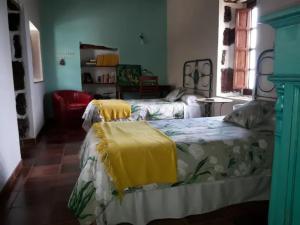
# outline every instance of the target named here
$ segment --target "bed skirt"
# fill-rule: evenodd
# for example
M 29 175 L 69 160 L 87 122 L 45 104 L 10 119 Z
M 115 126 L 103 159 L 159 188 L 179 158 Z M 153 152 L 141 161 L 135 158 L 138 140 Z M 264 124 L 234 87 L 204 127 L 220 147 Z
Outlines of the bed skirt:
M 97 225 L 115 225 L 121 223 L 129 223 L 135 225 L 145 225 L 151 221 L 158 219 L 173 218 L 183 218 L 190 215 L 202 214 L 216 210 L 226 206 L 251 201 L 268 200 L 269 198 L 271 175 L 261 175 L 239 178 L 235 178 L 218 181 L 178 186 L 178 187 L 135 192 L 131 193 L 125 195 L 123 201 L 115 200 L 109 204 L 104 213 L 100 213 L 101 209 L 97 209 Z

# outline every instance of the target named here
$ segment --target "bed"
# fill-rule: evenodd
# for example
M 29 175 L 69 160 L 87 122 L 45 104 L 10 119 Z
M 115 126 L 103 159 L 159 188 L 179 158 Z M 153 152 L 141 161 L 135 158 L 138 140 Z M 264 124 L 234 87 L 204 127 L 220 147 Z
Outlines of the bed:
M 101 141 L 92 128 L 88 132 L 81 149 L 80 156 L 80 162 L 81 172 L 70 198 L 69 207 L 81 224 L 90 224 L 96 221 L 97 225 L 127 223 L 138 225 L 145 225 L 154 219 L 171 218 L 182 218 L 186 216 L 205 213 L 230 205 L 248 201 L 265 200 L 269 198 L 271 171 L 274 143 L 274 128 L 264 123 L 251 129 L 249 121 L 244 122 L 248 129 L 230 122 L 225 122 L 223 117 L 211 117 L 209 118 L 199 118 L 149 121 L 150 126 L 154 127 L 162 132 L 175 142 L 176 146 L 178 180 L 174 183 L 161 185 L 153 184 L 129 188 L 125 190 L 124 198 L 120 199 L 111 179 L 107 174 L 96 147 Z M 255 98 L 263 97 L 266 101 L 274 100 L 268 96 L 272 91 L 263 94 L 265 89 L 260 87 Z M 228 120 L 241 113 L 237 112 L 224 118 Z M 259 71 L 257 79 L 261 79 L 260 75 L 267 76 Z M 270 109 L 270 107 L 265 107 L 264 111 Z M 250 110 L 244 110 L 247 114 Z
M 144 225 L 154 219 L 167 218 L 180 218 L 186 216 L 208 212 L 228 205 L 247 201 L 268 199 L 273 148 L 273 132 L 267 131 L 252 131 L 224 122 L 222 117 L 213 117 L 209 118 L 197 118 L 191 119 L 150 121 L 150 125 L 160 130 L 170 137 L 177 145 L 178 171 L 179 177 L 177 183 L 169 185 L 149 185 L 139 188 L 132 188 L 127 191 L 122 202 L 114 194 L 114 187 L 106 173 L 95 146 L 102 140 L 97 139 L 92 129 L 88 132 L 80 153 L 81 163 L 81 172 L 69 202 L 69 207 L 82 224 L 89 224 L 97 219 L 97 225 L 108 224 L 116 224 L 124 222 L 133 224 Z
M 212 69 L 212 61 L 209 59 L 198 59 L 196 60 L 191 60 L 184 63 L 183 70 L 183 88 L 185 89 L 185 93 L 178 101 L 168 101 L 165 99 L 147 99 L 127 100 L 125 101 L 131 105 L 132 116 L 127 120 L 133 121 L 140 120 L 157 120 L 170 119 L 197 118 L 202 116 L 204 111 L 204 106 L 199 105 L 196 101 L 197 98 L 204 97 L 211 97 Z M 95 122 L 103 121 L 103 119 L 99 112 L 99 109 L 91 102 L 87 107 L 83 115 L 83 119 L 84 121 L 82 126 L 87 132 L 91 125 Z

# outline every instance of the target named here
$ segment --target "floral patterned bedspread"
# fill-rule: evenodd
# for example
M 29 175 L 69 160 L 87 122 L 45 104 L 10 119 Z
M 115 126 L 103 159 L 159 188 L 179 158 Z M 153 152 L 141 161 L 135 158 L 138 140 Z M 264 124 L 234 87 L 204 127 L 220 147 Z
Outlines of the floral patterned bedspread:
M 138 99 L 136 100 L 126 100 L 131 106 L 131 111 L 132 113 L 131 118 L 127 119 L 130 121 L 143 120 L 154 120 L 175 119 L 182 119 L 186 117 L 184 117 L 185 111 L 185 103 L 181 101 L 169 102 L 163 99 Z M 102 120 L 101 115 L 99 115 L 97 108 L 90 103 L 86 109 L 83 115 L 84 122 L 82 127 L 87 131 L 91 126 L 94 122 L 98 122 Z
M 183 120 L 162 120 L 149 122 L 149 124 L 163 132 L 176 142 L 177 150 L 177 160 L 178 182 L 171 184 L 159 185 L 155 184 L 130 188 L 125 192 L 144 191 L 161 188 L 171 188 L 176 186 L 190 184 L 198 182 L 212 182 L 218 180 L 223 180 L 236 177 L 256 175 L 270 175 L 271 169 L 273 150 L 274 145 L 273 140 L 274 135 L 272 131 L 254 131 L 245 129 L 223 121 L 223 117 L 212 117 L 208 118 L 199 118 Z M 90 129 L 84 142 L 80 153 L 81 163 L 81 173 L 75 186 L 69 201 L 69 207 L 82 224 L 88 224 L 105 214 L 105 209 L 109 203 L 117 198 L 117 193 L 109 177 L 108 177 L 96 151 L 96 145 L 101 141 L 94 136 L 93 129 Z
M 128 100 L 128 103 L 131 104 L 132 114 L 132 118 L 137 119 L 154 120 L 175 119 L 183 119 L 184 117 L 184 105 L 186 104 L 180 101 L 173 102 L 169 102 L 163 99 L 142 99 L 140 100 Z

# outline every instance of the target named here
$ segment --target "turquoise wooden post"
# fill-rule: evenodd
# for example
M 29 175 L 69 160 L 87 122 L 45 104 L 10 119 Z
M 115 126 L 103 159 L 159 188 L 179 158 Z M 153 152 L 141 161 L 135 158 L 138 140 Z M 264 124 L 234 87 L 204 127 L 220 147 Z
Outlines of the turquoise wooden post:
M 276 30 L 275 47 L 275 57 L 274 74 L 271 79 L 276 85 L 278 98 L 276 106 L 276 118 L 275 151 L 273 163 L 272 182 L 271 195 L 269 213 L 269 225 L 300 225 L 300 5 L 295 7 L 268 15 L 261 18 L 261 22 L 271 25 Z

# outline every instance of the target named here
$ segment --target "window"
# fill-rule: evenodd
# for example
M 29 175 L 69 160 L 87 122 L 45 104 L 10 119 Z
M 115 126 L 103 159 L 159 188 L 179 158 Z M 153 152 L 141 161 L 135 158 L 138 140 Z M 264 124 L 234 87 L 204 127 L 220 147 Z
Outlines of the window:
M 43 70 L 42 65 L 41 50 L 40 37 L 40 33 L 39 31 L 30 20 L 29 22 L 30 36 L 31 40 L 32 56 L 33 72 L 34 82 L 39 82 L 43 81 Z
M 235 47 L 234 74 L 233 79 L 233 89 L 238 91 L 242 91 L 245 89 L 253 89 L 255 84 L 256 57 L 256 51 L 257 29 L 257 9 L 256 7 L 252 9 L 238 9 L 236 13 L 236 24 Z
M 250 45 L 249 54 L 250 58 L 249 59 L 249 78 L 248 87 L 249 89 L 253 89 L 255 87 L 256 71 L 256 56 L 257 38 L 257 32 L 258 16 L 257 7 L 256 7 L 252 9 L 251 14 L 251 20 L 250 39 Z
M 224 18 L 220 15 L 219 22 L 218 59 L 217 88 L 217 95 L 229 97 L 238 97 L 242 95 L 251 95 L 255 85 L 256 65 L 256 54 L 257 32 L 257 27 L 258 13 L 256 7 L 250 8 L 246 8 L 246 4 L 220 4 L 220 13 L 224 13 Z M 225 6 L 231 10 L 226 13 L 231 12 L 232 14 L 231 20 L 227 21 L 224 20 L 225 16 Z

